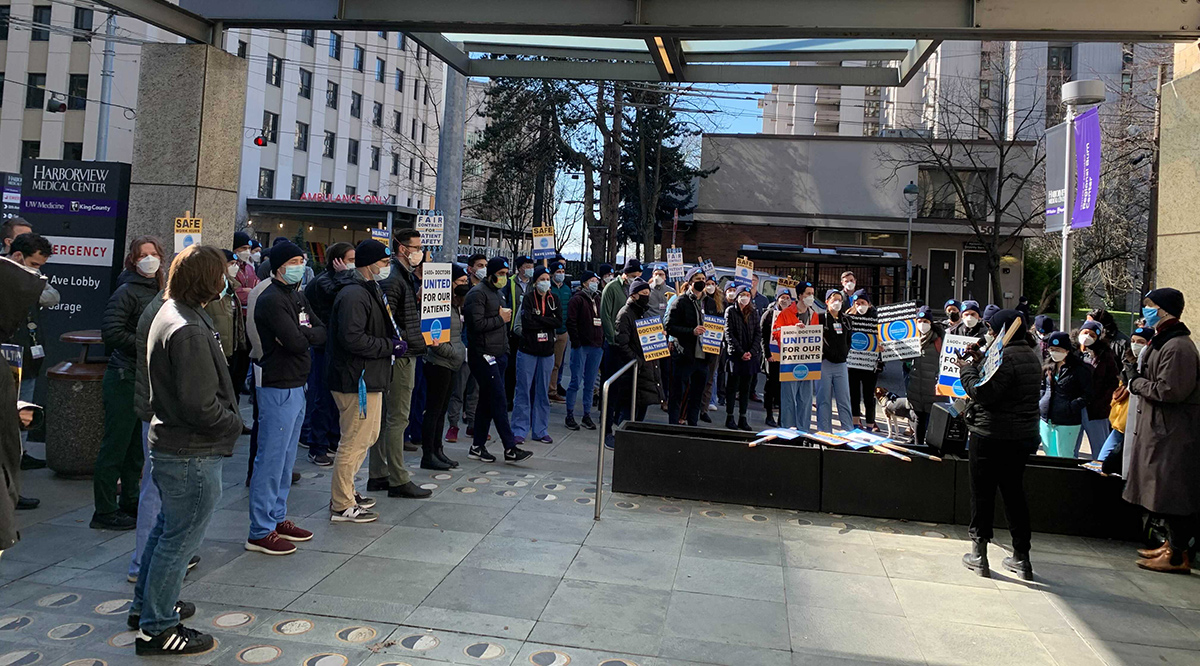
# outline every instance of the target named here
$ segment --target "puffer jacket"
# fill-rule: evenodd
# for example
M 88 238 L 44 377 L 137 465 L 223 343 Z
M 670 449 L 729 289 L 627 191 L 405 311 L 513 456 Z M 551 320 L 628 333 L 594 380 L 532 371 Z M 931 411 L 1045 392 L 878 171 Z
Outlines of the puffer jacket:
M 1098 340 L 1084 352 L 1084 359 L 1092 367 L 1092 392 L 1091 397 L 1086 405 L 1089 419 L 1107 419 L 1110 413 L 1112 396 L 1120 382 L 1118 366 L 1118 362 L 1106 340 Z
M 508 324 L 501 318 L 499 313 L 504 301 L 500 290 L 488 279 L 471 288 L 464 299 L 462 311 L 467 333 L 467 345 L 470 352 L 498 357 L 508 354 Z
M 414 272 L 405 267 L 393 258 L 389 277 L 379 282 L 394 321 L 395 328 L 408 346 L 405 357 L 423 356 L 427 345 L 421 332 L 421 307 L 418 295 L 418 279 Z
M 761 343 L 762 339 L 759 316 L 751 303 L 748 317 L 743 313 L 738 305 L 730 305 L 725 312 L 725 329 L 724 342 L 729 366 L 728 371 L 735 376 L 753 375 L 760 369 L 762 361 Z M 746 351 L 751 354 L 750 360 L 742 360 Z
M 694 333 L 694 328 L 704 325 L 703 316 L 703 305 L 689 295 L 685 294 L 679 296 L 668 305 L 664 326 L 666 334 L 677 342 L 672 346 L 673 352 L 686 358 L 699 358 L 696 353 L 700 344 L 700 337 Z
M 427 346 L 425 356 L 425 362 L 452 370 L 458 370 L 466 360 L 466 347 L 463 340 L 462 331 L 462 320 L 460 308 L 452 305 L 450 317 L 450 341 L 434 346 Z
M 147 305 L 138 321 L 136 339 L 137 358 L 135 378 L 134 411 L 141 421 L 150 422 L 153 416 L 153 411 L 150 405 L 149 384 L 147 360 L 147 342 L 151 325 L 155 317 L 164 304 L 164 292 L 159 292 Z M 238 311 L 240 317 L 240 305 L 235 303 L 235 307 Z
M 552 285 L 550 290 L 557 300 L 559 304 L 560 323 L 556 330 L 556 334 L 568 333 L 567 327 L 568 305 L 572 297 L 572 290 L 565 280 L 563 284 L 557 284 L 552 281 Z
M 102 318 L 101 329 L 102 338 L 110 355 L 109 367 L 115 369 L 134 369 L 136 354 L 136 337 L 138 321 L 147 304 L 161 289 L 156 279 L 144 277 L 135 271 L 124 270 L 118 278 L 118 287 L 108 301 Z
M 994 376 L 985 384 L 979 386 L 980 376 L 979 367 L 975 365 L 964 366 L 960 372 L 961 382 L 971 401 L 964 416 L 969 431 L 983 437 L 1012 440 L 1027 440 L 1035 444 L 1039 437 L 1039 396 L 1041 369 L 1041 360 L 1035 345 L 1026 340 L 1013 340 L 1005 347 L 1001 363 Z
M 543 357 L 554 355 L 555 332 L 561 320 L 561 308 L 554 294 L 549 292 L 542 294 L 535 288 L 530 287 L 525 293 L 521 307 L 521 336 L 518 350 L 529 355 Z
M 367 392 L 383 392 L 390 385 L 393 348 L 392 339 L 398 336 L 384 304 L 382 293 L 374 281 L 365 280 L 358 271 L 348 271 L 334 279 L 338 289 L 330 319 L 327 325 L 326 363 L 326 379 L 329 391 L 358 394 L 360 376 L 364 380 Z
M 617 369 L 635 358 L 638 362 L 637 403 L 641 405 L 651 405 L 659 402 L 659 361 L 646 361 L 643 356 L 636 322 L 640 319 L 655 316 L 647 307 L 634 302 L 628 302 L 618 313 L 614 348 L 618 357 Z M 629 386 L 628 373 L 618 382 L 622 387 L 621 392 L 628 396 Z
M 1053 363 L 1047 364 L 1043 370 L 1039 406 L 1040 417 L 1054 425 L 1080 425 L 1082 421 L 1082 411 L 1092 396 L 1092 369 L 1077 352 L 1071 351 L 1060 368 L 1055 368 Z
M 307 284 L 304 288 L 304 293 L 314 314 L 323 322 L 329 321 L 337 288 L 334 277 L 339 273 L 330 269 L 326 269 Z
M 940 371 L 940 360 L 943 337 L 943 328 L 937 323 L 933 323 L 930 332 L 922 337 L 921 346 L 921 355 L 913 360 L 913 365 L 909 378 L 907 397 L 912 408 L 919 412 L 929 412 L 934 403 L 948 401 L 945 397 L 936 395 L 936 388 Z

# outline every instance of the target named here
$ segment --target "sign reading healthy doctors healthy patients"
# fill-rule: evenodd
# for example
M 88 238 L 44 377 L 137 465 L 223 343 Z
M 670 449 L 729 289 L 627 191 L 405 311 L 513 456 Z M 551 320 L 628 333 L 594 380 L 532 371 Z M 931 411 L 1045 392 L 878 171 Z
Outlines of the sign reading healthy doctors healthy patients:
M 637 319 L 635 323 L 644 361 L 649 362 L 670 356 L 670 351 L 661 320 L 656 318 Z
M 936 390 L 936 395 L 957 398 L 965 397 L 966 393 L 962 386 L 959 374 L 960 370 L 955 362 L 961 352 L 965 351 L 970 344 L 979 342 L 979 338 L 971 336 L 953 335 L 946 335 L 943 342 L 940 360 L 940 368 Z
M 533 242 L 532 258 L 536 261 L 553 259 L 556 254 L 556 250 L 554 242 L 554 230 L 553 226 L 537 226 L 532 228 Z
M 452 280 L 450 263 L 424 263 L 422 269 L 421 306 L 421 331 L 427 345 L 450 342 Z
M 920 333 L 916 325 L 916 316 L 917 307 L 914 300 L 895 304 L 877 306 L 876 311 L 878 322 L 878 333 L 880 349 L 883 361 L 903 360 L 920 356 Z
M 194 244 L 201 244 L 203 220 L 198 217 L 191 217 L 191 211 L 186 211 L 183 216 L 175 218 L 174 223 L 174 237 L 175 253 L 179 253 L 188 247 Z
M 1076 197 L 1071 219 L 1071 229 L 1088 227 L 1092 224 L 1099 184 L 1101 163 L 1101 132 L 1098 115 L 1098 107 L 1093 107 L 1076 117 L 1074 121 L 1074 129 L 1076 168 Z
M 390 246 L 388 230 L 380 228 L 369 228 L 371 238 L 383 244 L 389 255 L 390 255 Z
M 704 319 L 705 332 L 702 335 L 702 345 L 704 353 L 720 354 L 721 346 L 724 338 L 725 320 L 722 316 L 705 314 Z
M 819 380 L 821 376 L 821 368 L 823 341 L 823 328 L 820 324 L 803 326 L 785 326 L 780 328 L 780 363 L 779 380 L 783 382 Z
M 743 286 L 749 290 L 752 286 L 754 264 L 752 260 L 742 257 L 736 258 L 735 279 L 735 286 L 739 287 Z
M 686 274 L 683 258 L 683 249 L 673 247 L 666 249 L 668 273 L 668 277 L 673 281 L 682 280 Z

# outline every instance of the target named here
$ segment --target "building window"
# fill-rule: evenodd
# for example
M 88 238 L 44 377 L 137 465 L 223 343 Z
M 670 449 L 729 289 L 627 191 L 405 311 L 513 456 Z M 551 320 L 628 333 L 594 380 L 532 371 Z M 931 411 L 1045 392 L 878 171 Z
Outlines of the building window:
M 431 62 L 430 57 L 430 51 L 426 48 L 425 55 L 425 65 L 429 67 Z
M 357 188 L 354 186 L 347 185 L 345 189 L 345 194 L 352 196 L 356 195 Z
M 44 98 L 46 78 L 46 74 L 37 74 L 29 73 L 27 77 L 26 99 L 25 108 L 30 109 L 40 109 L 44 107 L 45 97 Z
M 354 139 L 348 139 L 347 163 L 353 165 L 358 165 L 359 161 L 359 141 Z
M 864 136 L 876 136 L 878 133 L 880 125 L 876 122 L 864 122 L 862 132 Z
M 393 111 L 393 127 L 394 131 L 398 132 L 402 132 L 402 115 L 400 111 Z
M 863 111 L 864 118 L 870 118 L 877 119 L 879 118 L 881 105 L 879 101 L 866 101 L 864 104 L 864 113 Z
M 277 143 L 278 134 L 279 114 L 264 110 L 263 115 L 262 134 L 268 143 Z
M 413 87 L 413 100 L 416 101 L 419 99 L 420 81 L 415 81 Z
M 980 99 L 983 100 L 990 99 L 990 81 L 983 80 L 985 81 L 980 81 Z
M 376 62 L 375 73 L 375 77 L 376 81 L 381 82 L 385 82 L 385 62 L 383 59 L 377 58 Z
M 319 192 L 322 194 L 327 195 L 331 194 L 332 190 L 332 181 L 321 180 L 319 187 Z
M 427 124 L 422 122 L 421 129 L 421 142 L 422 144 L 426 143 L 427 139 Z
M 397 46 L 399 50 L 403 51 L 406 47 L 406 35 L 401 31 L 398 35 L 398 41 Z
M 315 30 L 305 29 L 301 31 L 301 40 L 302 44 L 309 46 L 314 46 L 315 42 Z
M 33 159 L 38 159 L 40 156 L 40 141 L 22 141 L 22 152 L 21 156 L 22 160 Z
M 410 157 L 408 168 L 408 180 L 414 180 L 416 167 L 415 158 Z
M 323 146 L 323 157 L 332 158 L 335 156 L 336 139 L 336 135 L 334 132 L 326 131 Z
M 350 113 L 353 118 L 361 118 L 362 108 L 362 96 L 360 93 L 352 91 L 351 94 L 351 98 Z
M 386 40 L 388 36 L 388 31 L 384 30 L 380 30 L 382 31 L 378 31 L 378 36 L 382 39 Z
M 295 150 L 307 152 L 309 143 L 309 125 L 302 122 L 297 122 L 294 141 L 294 148 Z
M 275 173 L 273 169 L 260 168 L 260 172 L 258 190 L 258 198 L 273 198 Z
M 364 68 L 364 57 L 365 53 L 362 47 L 355 45 L 353 52 L 352 66 L 357 72 L 362 72 Z
M 981 72 L 988 72 L 991 68 L 991 51 L 986 49 L 986 47 L 981 51 L 980 58 Z
M 424 174 L 424 162 L 418 164 L 418 182 L 423 184 Z
M 65 142 L 63 145 L 63 155 L 61 159 L 79 161 L 83 160 L 83 144 L 80 142 Z
M 340 34 L 335 32 L 330 32 L 329 49 L 329 57 L 340 62 L 341 56 L 342 38 Z
M 372 121 L 373 125 L 380 127 L 382 126 L 382 117 L 383 109 L 382 104 L 378 102 L 373 102 Z
M 290 198 L 294 200 L 300 199 L 305 192 L 305 177 L 300 175 L 293 175 L 291 187 Z
M 399 176 L 399 154 L 394 152 L 391 155 L 391 168 L 390 173 L 394 176 Z
M 86 107 L 88 87 L 88 75 L 84 74 L 70 74 L 68 82 L 68 95 L 67 106 L 68 110 L 84 110 Z
M 9 21 L 11 14 L 11 7 L 7 5 L 3 6 L 0 6 L 0 40 L 8 40 Z
M 282 67 L 283 63 L 280 58 L 269 53 L 267 56 L 266 81 L 268 84 L 276 87 L 280 86 L 282 75 Z
M 396 70 L 395 87 L 396 92 L 403 92 L 404 82 L 404 74 L 402 70 L 398 69 Z
M 413 141 L 416 141 L 417 135 L 417 119 L 413 118 L 411 121 L 410 139 Z
M 984 106 L 980 106 L 978 110 L 978 123 L 981 130 L 990 130 L 990 112 L 988 108 Z
M 245 59 L 248 55 L 248 43 L 239 39 L 237 47 L 237 57 Z
M 380 167 L 381 149 L 377 146 L 372 146 L 370 156 L 370 170 L 378 171 Z
M 51 22 L 51 6 L 33 6 L 32 22 L 36 25 L 40 25 L 49 26 Z M 31 41 L 49 41 L 49 29 L 34 27 L 31 31 Z
M 336 110 L 338 108 L 339 88 L 338 84 L 332 81 L 327 81 L 326 107 Z
M 376 190 L 368 190 L 368 195 L 373 198 L 377 198 L 378 196 L 378 191 Z
M 298 93 L 301 98 L 311 99 L 312 93 L 313 72 L 302 68 L 299 68 L 299 88 Z
M 415 60 L 419 63 L 421 56 L 422 50 L 422 46 L 418 43 L 415 48 Z
M 1049 47 L 1047 51 L 1047 67 L 1051 70 L 1069 72 L 1072 68 L 1072 47 L 1068 46 L 1059 46 L 1057 47 Z
M 878 97 L 881 93 L 881 86 L 866 86 L 864 89 L 864 95 L 868 97 Z
M 3 87 L 5 80 L 5 76 L 3 72 L 0 72 L 0 106 L 2 106 L 2 101 L 3 97 L 2 93 L 4 88 Z
M 1124 71 L 1121 76 L 1121 89 L 1123 93 L 1131 93 L 1133 89 L 1133 74 L 1129 71 Z
M 90 41 L 90 35 L 82 35 L 77 33 L 83 32 L 92 33 L 94 19 L 93 10 L 82 7 L 76 7 L 74 11 L 74 21 L 73 26 L 76 32 L 73 37 L 73 41 L 80 42 Z

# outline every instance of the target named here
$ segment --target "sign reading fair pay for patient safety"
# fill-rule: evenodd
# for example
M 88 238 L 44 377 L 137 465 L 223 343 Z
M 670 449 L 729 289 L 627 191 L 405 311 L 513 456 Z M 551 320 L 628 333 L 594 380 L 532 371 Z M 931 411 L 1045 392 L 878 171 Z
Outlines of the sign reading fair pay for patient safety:
M 450 342 L 452 280 L 450 263 L 425 263 L 422 268 L 421 295 L 421 331 L 427 345 L 446 343 Z

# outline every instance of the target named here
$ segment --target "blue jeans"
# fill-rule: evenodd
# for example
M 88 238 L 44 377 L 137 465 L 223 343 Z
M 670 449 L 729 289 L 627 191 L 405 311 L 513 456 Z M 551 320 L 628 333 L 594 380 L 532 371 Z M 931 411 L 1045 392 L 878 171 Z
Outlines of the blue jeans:
M 837 401 L 839 421 L 843 430 L 854 430 L 849 390 L 848 368 L 846 363 L 835 363 L 822 360 L 821 376 L 817 383 L 816 392 L 816 405 L 818 430 L 824 432 L 832 432 L 832 412 L 833 400 Z
M 475 353 L 468 349 L 468 361 L 471 373 L 478 383 L 478 400 L 473 427 L 473 447 L 486 449 L 486 443 L 491 425 L 495 424 L 498 435 L 505 449 L 515 447 L 514 437 L 507 411 L 507 397 L 505 389 L 505 377 L 508 360 L 507 354 L 494 357 L 494 364 L 490 363 L 479 353 Z
M 1112 429 L 1095 459 L 1097 461 L 1103 462 L 1115 451 L 1119 451 L 1123 445 L 1124 441 L 1124 433 L 1114 429 Z
M 259 404 L 259 440 L 250 483 L 249 506 L 250 521 L 249 540 L 261 539 L 275 530 L 277 524 L 285 520 L 292 472 L 297 452 L 297 443 L 304 417 L 306 404 L 305 387 L 289 388 L 256 387 Z
M 571 377 L 566 396 L 566 407 L 568 416 L 573 416 L 578 392 L 582 389 L 584 393 L 582 401 L 584 416 L 590 416 L 592 405 L 592 390 L 595 384 L 603 354 L 602 347 L 581 346 L 577 348 L 573 348 L 569 357 Z
M 131 559 L 128 575 L 136 577 L 139 572 L 140 562 L 148 539 L 161 509 L 161 500 L 157 487 L 152 480 L 152 460 L 148 446 L 148 435 L 149 423 L 143 421 L 141 427 L 144 462 L 141 480 L 136 531 L 136 547 Z
M 814 381 L 790 381 L 781 383 L 780 427 L 791 428 L 796 428 L 802 432 L 808 432 L 811 426 Z
M 315 346 L 310 348 L 312 361 L 309 376 L 305 419 L 309 426 L 308 439 L 310 455 L 326 454 L 331 446 L 336 446 L 340 438 L 339 412 L 325 381 L 325 353 L 324 346 Z
M 518 350 L 517 357 L 516 380 L 516 389 L 512 414 L 512 430 L 515 438 L 524 438 L 529 434 L 536 440 L 547 436 L 549 412 L 549 377 L 554 364 L 554 356 L 535 356 Z
M 1079 459 L 1082 445 L 1083 435 L 1087 434 L 1090 450 L 1093 460 L 1104 460 L 1098 456 L 1106 439 L 1107 440 L 1111 427 L 1107 417 L 1095 419 L 1090 418 L 1086 406 L 1082 413 L 1082 419 L 1081 430 L 1074 445 L 1074 457 Z
M 210 519 L 222 493 L 222 473 L 223 459 L 220 455 L 197 457 L 180 456 L 152 450 L 152 478 L 163 502 L 155 524 L 145 545 L 130 614 L 140 614 L 140 628 L 151 637 L 177 625 L 181 620 L 174 606 L 178 600 L 188 561 L 200 546 Z

